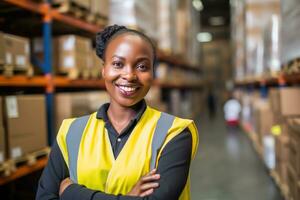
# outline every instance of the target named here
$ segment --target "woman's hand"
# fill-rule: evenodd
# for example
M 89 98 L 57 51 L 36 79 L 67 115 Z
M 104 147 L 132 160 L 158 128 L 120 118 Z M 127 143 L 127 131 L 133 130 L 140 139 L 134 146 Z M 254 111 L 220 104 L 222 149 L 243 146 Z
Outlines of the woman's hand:
M 73 184 L 73 182 L 69 177 L 67 178 L 66 178 L 61 182 L 59 192 L 59 196 L 61 196 L 61 195 L 64 191 L 69 185 Z
M 135 196 L 144 197 L 152 194 L 153 193 L 155 188 L 159 187 L 159 185 L 158 180 L 160 179 L 160 175 L 155 173 L 158 170 L 154 169 L 144 176 L 140 178 L 140 179 L 127 195 L 131 196 Z

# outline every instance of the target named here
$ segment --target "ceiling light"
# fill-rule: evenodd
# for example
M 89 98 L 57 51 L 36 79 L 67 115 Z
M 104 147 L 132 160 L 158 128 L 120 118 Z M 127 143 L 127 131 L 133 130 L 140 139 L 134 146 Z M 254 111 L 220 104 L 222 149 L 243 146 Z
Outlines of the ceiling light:
M 203 9 L 203 5 L 201 0 L 193 0 L 192 3 L 194 8 L 198 11 L 202 11 Z
M 197 40 L 200 42 L 208 42 L 212 41 L 212 34 L 208 32 L 201 32 L 197 34 Z

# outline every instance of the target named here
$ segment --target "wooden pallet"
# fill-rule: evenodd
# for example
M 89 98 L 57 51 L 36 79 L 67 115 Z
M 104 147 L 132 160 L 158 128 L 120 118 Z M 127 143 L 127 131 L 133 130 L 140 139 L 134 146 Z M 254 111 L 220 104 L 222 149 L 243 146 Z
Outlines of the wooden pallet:
M 300 73 L 300 58 L 296 58 L 298 59 L 295 59 L 284 65 L 283 64 L 282 70 L 284 73 L 289 74 L 293 74 Z
M 86 8 L 80 5 L 75 2 L 68 0 L 69 1 L 65 1 L 58 3 L 54 3 L 53 2 L 52 7 L 56 8 L 58 12 L 65 14 L 69 14 L 72 15 L 77 18 L 81 18 L 86 19 L 89 15 L 89 10 Z
M 1 74 L 7 77 L 11 77 L 18 74 L 23 74 L 29 77 L 32 77 L 34 75 L 34 71 L 32 66 L 27 66 L 27 67 L 23 69 L 16 67 L 12 65 L 3 64 L 5 65 L 0 65 L 0 74 Z
M 9 176 L 11 172 L 11 168 L 8 162 L 4 162 L 0 164 L 0 174 L 3 176 Z
M 18 168 L 25 165 L 30 166 L 36 164 L 38 159 L 43 157 L 47 157 L 49 155 L 50 151 L 50 147 L 47 147 L 40 150 L 30 153 L 27 154 L 13 159 L 10 159 L 4 162 L 0 168 L 1 170 L 2 168 L 2 175 L 4 176 L 8 176 L 12 174 L 13 172 L 17 171 Z
M 58 75 L 59 75 L 67 77 L 72 80 L 79 79 L 79 78 L 88 79 L 90 78 L 90 74 L 88 70 L 80 70 L 76 68 L 72 68 L 67 71 L 60 71 L 55 73 Z

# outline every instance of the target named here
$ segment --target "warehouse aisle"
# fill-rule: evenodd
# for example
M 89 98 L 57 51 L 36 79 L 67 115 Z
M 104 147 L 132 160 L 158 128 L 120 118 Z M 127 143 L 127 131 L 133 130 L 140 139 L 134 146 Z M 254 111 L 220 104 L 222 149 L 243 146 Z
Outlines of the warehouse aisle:
M 200 139 L 200 144 L 197 156 L 191 168 L 192 192 L 192 200 L 276 200 L 282 200 L 281 194 L 262 163 L 257 156 L 252 147 L 250 142 L 245 134 L 240 129 L 232 130 L 227 130 L 222 118 L 220 114 L 215 120 L 211 121 L 205 117 L 201 117 L 197 121 L 199 129 Z

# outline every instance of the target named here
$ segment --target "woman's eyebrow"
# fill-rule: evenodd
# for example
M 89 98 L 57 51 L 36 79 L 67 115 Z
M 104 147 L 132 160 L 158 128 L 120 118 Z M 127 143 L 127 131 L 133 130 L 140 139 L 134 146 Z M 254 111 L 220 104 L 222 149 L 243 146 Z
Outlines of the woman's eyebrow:
M 115 55 L 114 55 L 110 58 L 118 58 L 124 60 L 125 60 L 125 58 L 121 56 Z
M 135 60 L 139 61 L 148 60 L 146 61 L 150 61 L 152 60 L 148 58 L 150 57 L 144 56 L 140 57 L 139 57 Z

